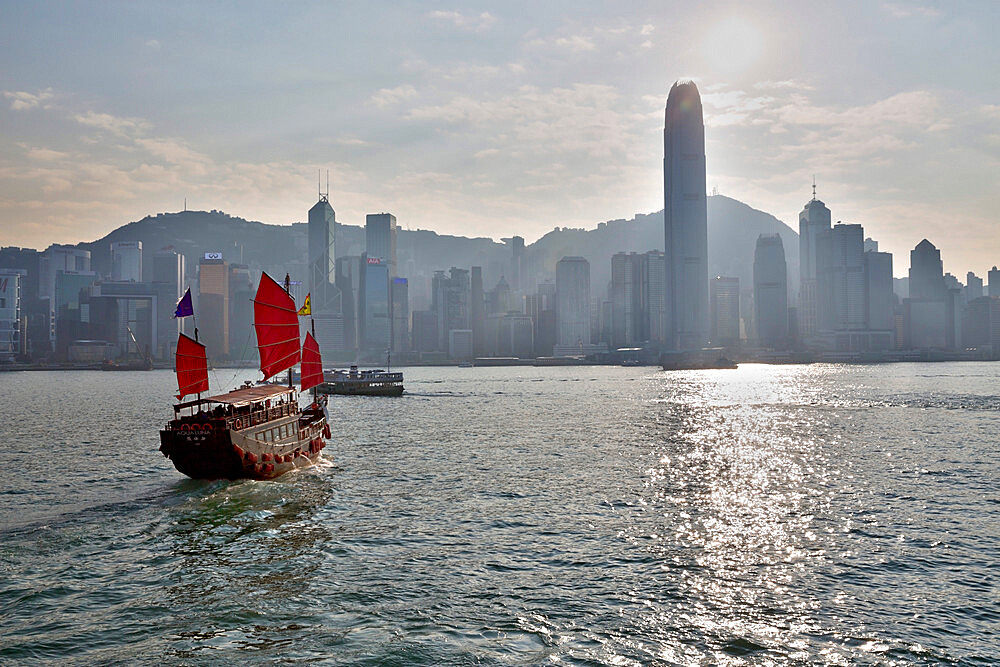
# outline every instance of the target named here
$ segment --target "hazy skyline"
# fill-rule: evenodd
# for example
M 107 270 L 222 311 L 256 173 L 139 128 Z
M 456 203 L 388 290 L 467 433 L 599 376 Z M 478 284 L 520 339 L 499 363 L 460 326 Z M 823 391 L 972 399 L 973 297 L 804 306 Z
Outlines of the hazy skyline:
M 893 272 L 905 276 L 909 251 L 925 236 L 941 249 L 946 272 L 979 274 L 1000 261 L 998 170 L 1000 166 L 1000 48 L 992 42 L 1000 23 L 1000 5 L 983 3 L 715 4 L 634 3 L 622 8 L 601 4 L 384 5 L 131 3 L 51 4 L 0 2 L 0 124 L 0 244 L 43 247 L 50 243 L 88 241 L 148 214 L 190 207 L 280 224 L 303 221 L 316 196 L 316 169 L 331 170 L 330 200 L 341 223 L 363 225 L 366 212 L 392 211 L 402 227 L 495 238 L 519 234 L 531 241 L 556 226 L 591 227 L 601 221 L 662 209 L 663 109 L 671 83 L 686 76 L 697 81 L 704 102 L 708 187 L 775 215 L 797 230 L 797 215 L 811 195 L 812 174 L 835 220 L 857 223 L 898 258 Z

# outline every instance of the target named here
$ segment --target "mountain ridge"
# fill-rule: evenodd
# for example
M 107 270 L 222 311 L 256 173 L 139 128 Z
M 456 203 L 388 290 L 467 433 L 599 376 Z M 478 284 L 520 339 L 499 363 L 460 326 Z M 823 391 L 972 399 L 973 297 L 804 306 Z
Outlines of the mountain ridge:
M 143 245 L 143 280 L 152 280 L 152 252 L 171 246 L 185 255 L 189 275 L 204 252 L 221 252 L 228 261 L 250 264 L 251 269 L 304 276 L 307 251 L 306 222 L 280 225 L 248 220 L 215 210 L 155 214 L 127 224 L 94 241 L 76 245 L 92 252 L 92 269 L 104 273 L 110 273 L 110 243 L 117 241 L 141 241 Z M 663 249 L 663 211 L 635 214 L 634 218 L 605 221 L 590 229 L 557 227 L 525 247 L 525 259 L 537 280 L 553 277 L 556 262 L 563 256 L 584 256 L 591 264 L 591 294 L 601 296 L 610 277 L 610 256 L 616 252 L 643 252 Z M 780 234 L 788 263 L 788 285 L 798 284 L 798 234 L 775 216 L 728 197 L 714 194 L 708 197 L 709 275 L 738 276 L 744 289 L 751 288 L 754 245 L 758 234 Z M 504 272 L 511 253 L 508 246 L 491 238 L 440 234 L 432 230 L 398 230 L 399 274 L 413 279 L 428 278 L 435 270 L 482 265 L 485 284 L 489 289 Z M 364 229 L 361 225 L 337 224 L 337 256 L 360 255 L 364 248 Z

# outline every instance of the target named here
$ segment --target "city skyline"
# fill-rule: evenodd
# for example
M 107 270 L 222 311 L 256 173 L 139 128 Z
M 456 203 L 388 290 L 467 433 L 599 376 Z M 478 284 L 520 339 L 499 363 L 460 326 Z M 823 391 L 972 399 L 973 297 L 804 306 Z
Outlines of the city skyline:
M 69 5 L 54 22 L 50 10 L 10 3 L 3 33 L 0 120 L 5 126 L 0 163 L 0 244 L 38 247 L 92 240 L 148 213 L 182 208 L 223 209 L 240 216 L 281 224 L 303 221 L 301 201 L 313 193 L 315 168 L 331 168 L 331 202 L 348 224 L 358 224 L 370 211 L 393 210 L 405 227 L 496 238 L 519 234 L 532 241 L 554 226 L 583 226 L 660 209 L 659 135 L 664 94 L 674 80 L 687 74 L 699 84 L 705 108 L 708 185 L 794 225 L 816 173 L 821 196 L 838 220 L 860 224 L 890 252 L 902 257 L 922 237 L 941 248 L 947 272 L 984 274 L 1000 253 L 995 227 L 997 147 L 995 90 L 982 86 L 981 72 L 997 58 L 988 38 L 999 20 L 994 7 L 897 3 L 788 7 L 760 3 L 743 9 L 637 6 L 622 14 L 595 7 L 550 6 L 529 24 L 514 7 L 491 5 L 460 11 L 425 4 L 361 11 L 304 5 L 285 16 L 262 4 L 238 14 L 224 6 L 207 7 L 197 22 L 165 8 L 112 5 L 82 9 Z M 282 45 L 316 33 L 328 29 L 330 49 L 289 55 Z M 96 46 L 100 29 L 112 25 L 126 38 Z M 378 31 L 380 49 L 355 48 Z M 793 63 L 780 56 L 789 48 L 803 55 Z M 210 49 L 208 33 L 226 26 Z M 823 48 L 804 49 L 809 38 Z

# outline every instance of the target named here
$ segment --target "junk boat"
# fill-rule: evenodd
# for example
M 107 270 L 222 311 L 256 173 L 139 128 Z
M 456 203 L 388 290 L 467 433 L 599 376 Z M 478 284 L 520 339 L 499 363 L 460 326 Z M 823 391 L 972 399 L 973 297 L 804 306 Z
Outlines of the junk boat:
M 177 399 L 196 394 L 196 399 L 174 405 L 174 417 L 160 432 L 160 450 L 181 473 L 196 479 L 272 479 L 292 470 L 314 464 L 331 435 L 325 409 L 325 397 L 321 400 L 313 390 L 313 402 L 306 408 L 300 408 L 298 394 L 320 385 L 323 379 L 321 355 L 313 333 L 308 332 L 300 350 L 298 312 L 288 290 L 288 276 L 284 288 L 264 272 L 254 299 L 254 322 L 263 381 L 255 385 L 249 381 L 242 387 L 228 393 L 202 397 L 209 389 L 206 347 L 196 339 L 180 333 L 176 350 Z M 287 385 L 266 381 L 297 364 L 301 364 L 301 384 L 298 390 L 292 385 L 290 371 Z
M 403 372 L 389 372 L 381 369 L 367 370 L 359 370 L 356 365 L 352 365 L 349 370 L 338 370 L 328 371 L 325 375 L 325 381 L 317 387 L 318 393 L 338 395 L 391 396 L 399 396 L 403 394 Z

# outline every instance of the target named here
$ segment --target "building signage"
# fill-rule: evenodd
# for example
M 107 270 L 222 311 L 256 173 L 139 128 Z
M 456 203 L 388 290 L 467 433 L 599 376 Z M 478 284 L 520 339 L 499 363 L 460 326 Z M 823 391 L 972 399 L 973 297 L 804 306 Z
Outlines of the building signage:
M 223 256 L 221 252 L 209 252 L 204 254 L 204 259 L 209 260 L 222 260 Z
M 377 265 L 381 264 L 381 258 L 375 257 L 368 257 L 367 260 L 367 264 L 372 265 Z

